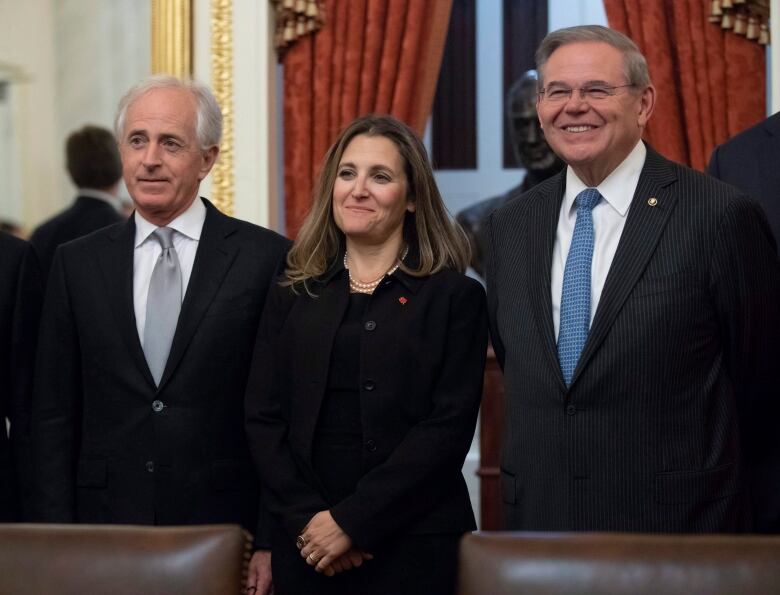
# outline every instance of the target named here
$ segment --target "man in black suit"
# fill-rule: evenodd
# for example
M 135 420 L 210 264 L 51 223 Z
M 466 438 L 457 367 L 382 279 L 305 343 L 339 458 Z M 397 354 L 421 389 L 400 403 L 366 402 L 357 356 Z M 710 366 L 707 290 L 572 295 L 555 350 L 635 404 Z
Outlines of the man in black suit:
M 780 112 L 741 132 L 728 141 L 714 149 L 708 167 L 709 174 L 741 189 L 759 202 L 766 213 L 776 241 L 780 241 L 780 166 Z
M 37 259 L 31 246 L 22 240 L 0 231 L 0 423 L 2 427 L 0 433 L 0 523 L 23 519 L 22 510 L 27 491 L 24 479 L 29 473 L 29 426 L 30 400 L 36 339 L 42 298 L 40 273 Z
M 117 194 L 122 168 L 119 153 L 114 135 L 110 131 L 100 127 L 88 125 L 71 133 L 66 141 L 66 164 L 68 172 L 77 189 L 77 195 L 72 205 L 35 229 L 30 240 L 38 253 L 45 280 L 51 265 L 55 250 L 61 244 L 122 220 L 121 207 Z
M 707 532 L 776 531 L 780 526 L 780 441 L 776 438 L 780 320 L 780 263 L 761 209 L 737 189 L 663 158 L 639 139 L 654 107 L 656 95 L 643 56 L 628 37 L 604 27 L 584 26 L 549 33 L 536 54 L 541 83 L 537 111 L 548 142 L 568 168 L 493 214 L 488 223 L 488 302 L 493 344 L 506 378 L 506 409 L 501 468 L 505 521 L 510 530 L 604 530 L 652 532 Z
M 132 218 L 61 246 L 55 255 L 43 311 L 33 401 L 33 433 L 36 477 L 33 502 L 37 519 L 54 522 L 121 523 L 166 525 L 235 522 L 255 532 L 257 546 L 265 545 L 264 527 L 259 515 L 259 489 L 243 429 L 243 397 L 264 298 L 287 249 L 287 241 L 273 232 L 227 216 L 198 195 L 199 185 L 218 157 L 222 117 L 214 96 L 203 84 L 156 76 L 131 89 L 120 102 L 116 125 L 125 182 L 137 210 Z M 250 583 L 262 592 L 270 583 L 270 554 L 259 552 L 252 559 Z

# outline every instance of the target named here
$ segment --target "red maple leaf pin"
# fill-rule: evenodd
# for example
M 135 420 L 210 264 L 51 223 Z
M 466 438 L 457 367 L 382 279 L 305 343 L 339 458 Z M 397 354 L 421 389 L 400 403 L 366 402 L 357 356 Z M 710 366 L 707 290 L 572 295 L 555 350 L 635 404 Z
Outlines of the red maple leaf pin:
M 398 300 L 401 305 L 405 305 L 407 303 L 408 299 L 405 297 L 401 296 Z

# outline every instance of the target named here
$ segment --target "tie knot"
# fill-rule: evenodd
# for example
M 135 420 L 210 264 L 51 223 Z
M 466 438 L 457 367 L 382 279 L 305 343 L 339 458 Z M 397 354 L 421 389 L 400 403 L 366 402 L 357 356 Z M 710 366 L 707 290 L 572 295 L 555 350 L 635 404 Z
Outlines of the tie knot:
M 586 188 L 577 195 L 575 200 L 577 204 L 578 208 L 582 208 L 590 211 L 598 202 L 601 196 L 596 188 Z
M 171 248 L 173 244 L 172 241 L 174 231 L 172 228 L 164 227 L 159 227 L 152 233 L 160 244 L 163 250 Z

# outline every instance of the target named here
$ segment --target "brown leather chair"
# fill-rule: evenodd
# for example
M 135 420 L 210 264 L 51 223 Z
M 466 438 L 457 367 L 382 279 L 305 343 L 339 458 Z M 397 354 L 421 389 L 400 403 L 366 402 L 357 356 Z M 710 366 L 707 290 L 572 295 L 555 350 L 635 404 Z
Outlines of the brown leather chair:
M 461 542 L 459 566 L 459 595 L 518 595 L 533 594 L 556 595 L 763 595 L 780 594 L 780 537 L 711 535 L 694 536 L 598 533 L 582 534 L 506 533 L 476 533 L 464 536 Z
M 231 525 L 217 525 L 182 527 L 154 527 L 95 525 L 0 524 L 0 595 L 10 595 L 55 593 L 61 595 L 210 595 L 240 594 L 243 590 L 251 546 L 248 534 L 239 527 Z

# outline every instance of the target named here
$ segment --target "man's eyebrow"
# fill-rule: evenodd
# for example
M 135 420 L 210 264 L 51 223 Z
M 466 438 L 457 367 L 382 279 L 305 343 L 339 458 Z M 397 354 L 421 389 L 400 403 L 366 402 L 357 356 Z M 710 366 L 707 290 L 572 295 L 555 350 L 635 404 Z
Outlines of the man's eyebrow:
M 609 82 L 604 80 L 589 80 L 580 84 L 581 87 L 594 86 L 609 86 L 613 85 Z M 555 81 L 551 81 L 544 86 L 548 87 L 553 86 L 572 87 L 572 85 L 568 82 L 553 80 Z
M 128 138 L 132 136 L 140 135 L 145 137 L 148 136 L 145 130 L 141 129 L 135 129 L 127 132 L 125 136 Z

